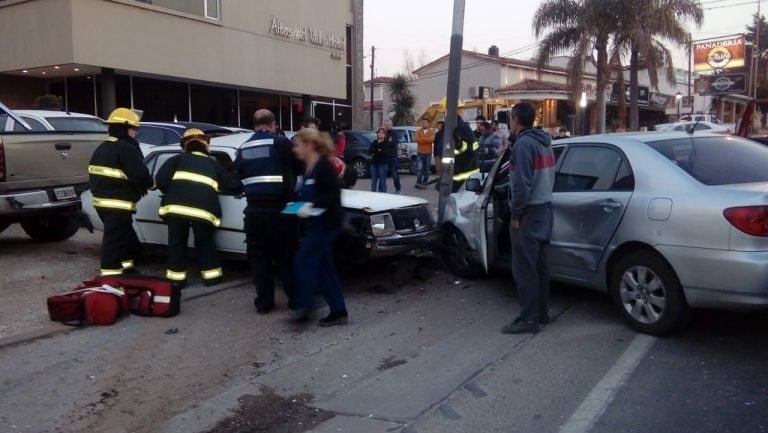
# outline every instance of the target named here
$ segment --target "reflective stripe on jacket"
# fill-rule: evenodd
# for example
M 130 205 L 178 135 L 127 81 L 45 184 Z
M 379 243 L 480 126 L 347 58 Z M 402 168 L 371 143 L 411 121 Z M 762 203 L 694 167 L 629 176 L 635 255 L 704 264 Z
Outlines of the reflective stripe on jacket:
M 88 169 L 92 193 L 94 198 L 94 206 L 98 207 L 135 212 L 136 204 L 140 198 L 153 184 L 152 177 L 143 162 L 143 157 L 137 141 L 127 135 L 123 137 L 109 137 L 95 150 L 89 163 Z

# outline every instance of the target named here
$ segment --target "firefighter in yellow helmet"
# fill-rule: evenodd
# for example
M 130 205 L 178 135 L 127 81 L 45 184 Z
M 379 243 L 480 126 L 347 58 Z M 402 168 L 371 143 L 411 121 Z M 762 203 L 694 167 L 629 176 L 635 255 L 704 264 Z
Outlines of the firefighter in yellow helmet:
M 242 191 L 242 185 L 239 179 L 230 173 L 209 155 L 210 138 L 199 129 L 192 128 L 185 131 L 181 143 L 184 152 L 171 158 L 162 165 L 156 176 L 157 187 L 164 193 L 159 213 L 168 226 L 168 257 L 166 277 L 181 289 L 187 282 L 187 262 L 186 253 L 190 228 L 192 229 L 199 267 L 204 284 L 209 286 L 221 283 L 222 277 L 218 251 L 214 239 L 215 229 L 220 226 L 221 210 L 218 196 L 220 192 L 234 194 Z
M 136 112 L 126 108 L 116 108 L 106 121 L 108 126 L 109 136 L 93 153 L 88 167 L 94 206 L 104 225 L 101 258 L 101 275 L 118 275 L 124 272 L 135 272 L 134 261 L 139 248 L 139 242 L 133 227 L 132 215 L 136 212 L 136 204 L 139 200 L 153 184 L 152 177 L 143 162 L 143 156 L 136 138 L 140 117 Z

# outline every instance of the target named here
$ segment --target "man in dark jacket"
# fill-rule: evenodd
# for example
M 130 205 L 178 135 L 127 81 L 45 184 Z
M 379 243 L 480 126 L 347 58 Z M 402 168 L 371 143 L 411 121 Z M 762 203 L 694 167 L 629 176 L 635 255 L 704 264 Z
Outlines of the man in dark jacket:
M 168 262 L 165 277 L 182 289 L 187 283 L 186 258 L 189 230 L 193 229 L 195 246 L 202 279 L 207 287 L 220 283 L 223 275 L 214 236 L 215 230 L 220 225 L 221 211 L 219 200 L 219 192 L 236 194 L 242 190 L 242 185 L 237 177 L 229 173 L 214 159 L 210 157 L 208 149 L 210 138 L 198 129 L 193 128 L 186 130 L 180 143 L 185 152 L 171 158 L 162 165 L 156 176 L 156 185 L 164 193 L 159 213 L 168 226 Z
M 398 169 L 398 155 L 399 137 L 397 132 L 392 129 L 393 125 L 392 120 L 388 119 L 384 122 L 383 126 L 386 132 L 386 153 L 388 169 L 392 176 L 396 195 L 401 193 L 401 186 Z
M 128 108 L 117 108 L 110 115 L 106 122 L 109 126 L 109 137 L 93 153 L 88 167 L 94 206 L 104 226 L 101 256 L 101 275 L 117 275 L 130 271 L 135 272 L 134 265 L 135 256 L 138 252 L 139 242 L 133 227 L 132 215 L 136 212 L 136 204 L 139 200 L 153 184 L 152 177 L 143 163 L 143 155 L 135 138 L 139 128 L 139 115 Z
M 545 248 L 551 236 L 553 224 L 552 197 L 555 175 L 555 159 L 551 146 L 551 136 L 543 130 L 533 128 L 536 111 L 532 103 L 522 102 L 515 105 L 512 112 L 512 129 L 516 136 L 516 141 L 510 155 L 510 235 L 512 250 L 512 264 L 513 276 L 517 285 L 521 308 L 520 316 L 510 324 L 501 328 L 503 333 L 513 334 L 538 332 L 541 326 L 549 323 L 548 299 L 550 279 L 546 261 Z
M 287 203 L 295 199 L 296 174 L 301 172 L 301 165 L 293 153 L 291 142 L 284 138 L 275 136 L 276 119 L 273 113 L 265 109 L 259 109 L 254 115 L 255 133 L 239 148 L 235 162 L 237 173 L 243 184 L 248 203 L 245 212 L 244 227 L 246 234 L 247 256 L 253 270 L 256 293 L 254 304 L 259 314 L 269 313 L 274 307 L 274 283 L 273 266 L 277 261 L 282 277 L 283 288 L 289 300 L 289 307 L 295 308 L 292 271 L 293 257 L 298 240 L 298 229 L 295 217 L 286 215 L 280 213 Z

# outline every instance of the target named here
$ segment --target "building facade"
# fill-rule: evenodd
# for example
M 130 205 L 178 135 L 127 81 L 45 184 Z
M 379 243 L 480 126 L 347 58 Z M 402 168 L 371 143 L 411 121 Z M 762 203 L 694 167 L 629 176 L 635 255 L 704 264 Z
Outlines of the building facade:
M 287 130 L 296 130 L 302 118 L 312 115 L 321 119 L 326 128 L 336 121 L 343 127 L 356 127 L 361 120 L 363 0 L 326 0 L 321 8 L 312 0 L 1 0 L 0 5 L 0 26 L 3 30 L 0 46 L 0 100 L 13 108 L 31 108 L 39 95 L 48 94 L 60 96 L 66 110 L 95 114 L 103 117 L 117 105 L 143 110 L 145 121 L 197 121 L 250 128 L 254 109 L 269 108 L 278 116 L 280 126 Z

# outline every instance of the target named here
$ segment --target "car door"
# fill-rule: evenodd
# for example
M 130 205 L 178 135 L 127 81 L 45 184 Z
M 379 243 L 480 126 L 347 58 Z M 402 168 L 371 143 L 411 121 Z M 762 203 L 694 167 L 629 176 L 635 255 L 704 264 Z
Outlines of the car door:
M 161 190 L 157 189 L 148 191 L 146 195 L 137 204 L 137 211 L 134 218 L 134 226 L 142 242 L 152 244 L 166 245 L 168 237 L 167 231 L 167 227 L 159 215 L 159 210 L 162 197 Z M 154 178 L 162 165 L 170 158 L 180 153 L 182 149 L 170 151 L 161 151 L 155 152 L 146 158 L 145 164 L 153 177 Z
M 586 280 L 594 274 L 600 261 L 624 214 L 634 188 L 634 179 L 630 165 L 623 153 L 613 146 L 600 144 L 573 144 L 568 147 L 558 163 L 553 194 L 554 226 L 547 258 L 552 274 L 575 280 Z

